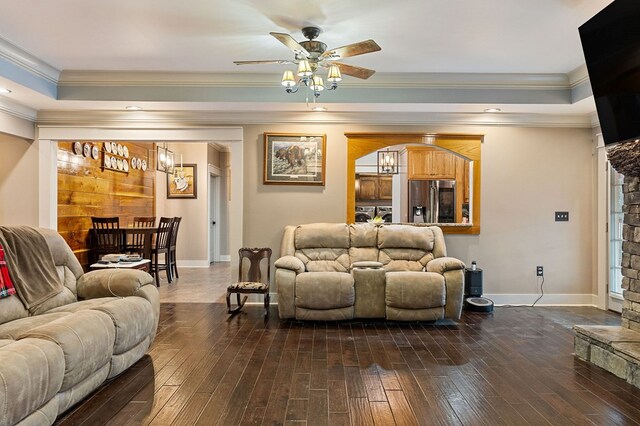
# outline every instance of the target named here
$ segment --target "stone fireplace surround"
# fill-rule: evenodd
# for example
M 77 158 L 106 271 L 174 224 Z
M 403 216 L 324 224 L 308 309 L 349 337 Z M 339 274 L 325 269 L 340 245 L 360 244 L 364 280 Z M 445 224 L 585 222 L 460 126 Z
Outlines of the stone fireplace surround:
M 623 210 L 624 214 L 622 268 L 623 308 L 621 326 L 598 326 L 574 325 L 575 336 L 574 349 L 577 357 L 603 368 L 637 387 L 640 387 L 640 140 L 620 144 L 608 149 L 607 155 L 612 166 L 625 177 L 623 186 L 624 200 Z

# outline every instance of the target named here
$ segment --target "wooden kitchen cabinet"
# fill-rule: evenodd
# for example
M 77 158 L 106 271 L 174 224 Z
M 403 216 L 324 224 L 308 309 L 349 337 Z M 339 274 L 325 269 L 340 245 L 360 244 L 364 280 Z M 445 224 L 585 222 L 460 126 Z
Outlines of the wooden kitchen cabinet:
M 378 195 L 378 180 L 377 176 L 359 175 L 358 180 L 359 182 L 358 189 L 356 196 L 357 199 L 363 201 L 376 200 Z
M 383 200 L 392 200 L 392 176 L 379 176 L 378 181 L 378 199 Z
M 449 152 L 427 147 L 412 147 L 407 149 L 408 153 L 408 179 L 456 179 L 456 160 L 457 156 Z
M 392 176 L 380 176 L 376 175 L 356 174 L 356 201 L 363 201 L 392 200 Z

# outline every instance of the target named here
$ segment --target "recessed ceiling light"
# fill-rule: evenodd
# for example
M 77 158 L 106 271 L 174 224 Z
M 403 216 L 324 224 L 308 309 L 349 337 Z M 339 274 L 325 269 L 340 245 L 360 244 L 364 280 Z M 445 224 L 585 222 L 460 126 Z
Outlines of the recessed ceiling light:
M 317 106 L 312 108 L 312 111 L 319 112 L 323 112 L 327 111 L 327 108 L 325 107 Z
M 489 108 L 484 110 L 485 113 L 494 113 L 501 112 L 501 109 L 499 108 Z
M 125 108 L 126 110 L 137 111 L 142 110 L 142 107 L 136 106 L 126 106 Z
M 0 94 L 8 94 L 13 92 L 9 89 L 2 87 L 0 87 Z

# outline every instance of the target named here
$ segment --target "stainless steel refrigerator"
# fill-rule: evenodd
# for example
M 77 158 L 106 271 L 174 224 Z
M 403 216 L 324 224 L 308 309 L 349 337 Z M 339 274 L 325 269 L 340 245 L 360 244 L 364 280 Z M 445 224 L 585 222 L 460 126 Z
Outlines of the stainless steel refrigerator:
M 455 192 L 456 184 L 455 180 L 409 180 L 409 221 L 415 223 L 454 223 L 456 215 L 456 199 Z

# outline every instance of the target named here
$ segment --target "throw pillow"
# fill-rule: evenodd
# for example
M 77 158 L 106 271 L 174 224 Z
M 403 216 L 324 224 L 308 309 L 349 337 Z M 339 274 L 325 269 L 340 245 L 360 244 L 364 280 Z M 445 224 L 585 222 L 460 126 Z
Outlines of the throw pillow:
M 11 280 L 5 258 L 5 253 L 3 248 L 0 244 L 0 298 L 7 297 L 13 295 L 16 291 Z

